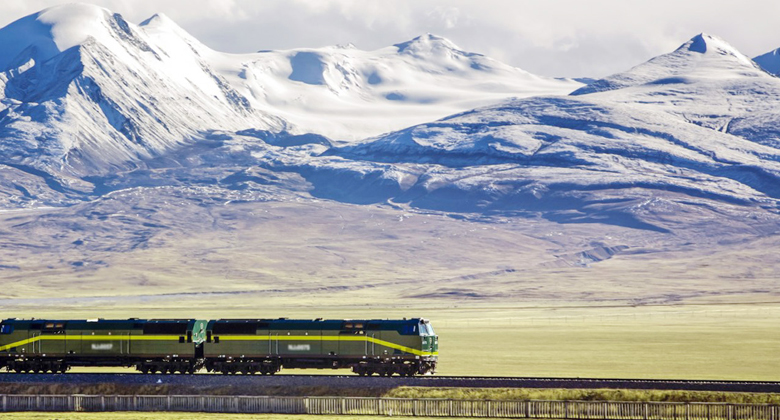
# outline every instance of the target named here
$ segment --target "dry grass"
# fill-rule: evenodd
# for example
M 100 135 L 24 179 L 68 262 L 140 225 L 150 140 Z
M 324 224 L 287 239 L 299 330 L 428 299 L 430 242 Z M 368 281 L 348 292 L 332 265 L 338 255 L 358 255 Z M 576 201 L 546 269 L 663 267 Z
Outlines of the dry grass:
M 579 389 L 533 389 L 503 388 L 495 389 L 473 388 L 435 388 L 399 387 L 387 393 L 385 397 L 396 398 L 424 398 L 466 400 L 492 400 L 515 401 L 520 400 L 619 401 L 664 402 L 709 402 L 743 404 L 780 404 L 780 394 L 744 393 L 712 392 L 682 391 L 643 390 Z
M 222 317 L 385 318 L 421 316 L 432 319 L 441 337 L 440 375 L 451 375 L 738 379 L 777 380 L 780 376 L 780 352 L 776 280 L 780 275 L 778 236 L 754 239 L 755 230 L 734 227 L 729 244 L 720 244 L 706 225 L 669 235 L 594 224 L 557 224 L 534 218 L 457 219 L 445 214 L 412 212 L 385 205 L 354 206 L 290 195 L 280 201 L 222 202 L 195 190 L 161 189 L 150 195 L 131 190 L 69 208 L 0 213 L 0 317 L 112 318 L 141 317 Z M 629 246 L 622 254 L 587 267 L 577 266 L 588 252 L 611 246 Z
M 169 188 L 147 192 L 132 190 L 68 208 L 0 213 L 0 298 L 48 300 L 2 303 L 7 312 L 40 306 L 149 307 L 223 307 L 270 299 L 320 307 L 348 303 L 387 307 L 407 303 L 412 305 L 477 303 L 534 305 L 576 301 L 580 304 L 710 302 L 757 300 L 780 300 L 773 291 L 780 268 L 776 236 L 756 240 L 755 229 L 746 228 L 729 230 L 729 244 L 719 244 L 720 236 L 709 237 L 710 230 L 690 228 L 669 235 L 598 224 L 558 224 L 532 217 L 484 217 L 410 211 L 385 205 L 354 206 L 288 194 L 279 201 L 223 202 L 211 196 L 212 192 Z M 587 256 L 600 255 L 608 247 L 628 247 L 610 260 L 588 264 Z M 104 299 L 72 299 L 100 296 Z
M 441 349 L 439 375 L 446 375 L 635 378 L 688 379 L 775 380 L 780 379 L 780 343 L 776 339 L 780 334 L 780 307 L 773 305 L 741 305 L 622 308 L 511 308 L 466 306 L 454 308 L 432 306 L 428 308 L 336 307 L 311 308 L 282 301 L 266 301 L 248 306 L 238 305 L 221 309 L 195 307 L 188 309 L 154 307 L 136 311 L 125 308 L 102 309 L 99 313 L 105 317 L 152 316 L 166 317 L 186 315 L 207 318 L 260 316 L 284 316 L 310 318 L 321 316 L 336 318 L 424 316 L 430 317 L 440 336 Z M 95 316 L 94 307 L 67 311 L 72 317 Z M 54 316 L 63 313 L 55 307 L 45 311 L 21 313 L 21 315 Z M 284 371 L 328 374 L 332 371 Z

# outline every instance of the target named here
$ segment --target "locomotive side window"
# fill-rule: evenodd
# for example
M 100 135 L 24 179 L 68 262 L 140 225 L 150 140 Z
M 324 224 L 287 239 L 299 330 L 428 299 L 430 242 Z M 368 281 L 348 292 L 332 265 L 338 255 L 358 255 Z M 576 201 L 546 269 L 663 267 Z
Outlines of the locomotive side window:
M 10 334 L 12 333 L 13 329 L 12 325 L 0 325 L 0 334 Z
M 401 334 L 404 335 L 417 335 L 417 325 L 413 324 L 406 324 L 402 326 Z

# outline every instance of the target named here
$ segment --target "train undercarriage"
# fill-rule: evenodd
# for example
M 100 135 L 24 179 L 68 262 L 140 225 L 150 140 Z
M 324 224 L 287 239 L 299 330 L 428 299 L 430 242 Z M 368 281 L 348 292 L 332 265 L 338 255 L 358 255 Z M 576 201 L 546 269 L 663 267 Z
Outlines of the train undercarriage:
M 226 374 L 263 375 L 274 375 L 283 368 L 304 369 L 308 368 L 321 369 L 330 369 L 349 368 L 354 373 L 360 376 L 410 376 L 433 373 L 436 366 L 435 360 L 417 359 L 329 359 L 307 358 L 231 358 L 203 359 L 170 357 L 137 359 L 133 358 L 110 359 L 102 360 L 56 357 L 25 357 L 0 360 L 0 370 L 6 368 L 9 372 L 24 373 L 65 373 L 73 367 L 103 366 L 114 367 L 132 367 L 144 374 L 193 374 L 204 368 L 209 372 Z

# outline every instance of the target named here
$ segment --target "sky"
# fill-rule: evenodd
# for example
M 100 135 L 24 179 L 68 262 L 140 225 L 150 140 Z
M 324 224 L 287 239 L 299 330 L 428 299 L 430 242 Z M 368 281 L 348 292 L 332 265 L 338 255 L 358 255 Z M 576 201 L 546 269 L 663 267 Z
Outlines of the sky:
M 122 14 L 127 21 L 139 23 L 156 13 L 164 13 L 205 44 L 216 50 L 234 53 L 243 53 L 272 49 L 310 48 L 351 43 L 363 50 L 373 50 L 409 40 L 421 34 L 431 33 L 448 38 L 463 50 L 480 53 L 536 74 L 559 77 L 601 77 L 628 69 L 653 57 L 673 50 L 696 34 L 704 32 L 721 37 L 748 56 L 753 57 L 780 47 L 780 1 L 773 0 L 572 0 L 93 0 L 89 2 Z M 0 26 L 50 6 L 73 2 L 65 0 L 0 0 Z

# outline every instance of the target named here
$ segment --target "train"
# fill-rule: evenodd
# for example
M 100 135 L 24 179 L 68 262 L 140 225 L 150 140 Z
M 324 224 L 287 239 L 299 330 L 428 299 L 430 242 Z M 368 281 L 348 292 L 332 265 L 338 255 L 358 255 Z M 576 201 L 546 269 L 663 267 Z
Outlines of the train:
M 283 369 L 349 369 L 359 376 L 409 376 L 435 373 L 438 357 L 438 338 L 429 320 L 418 318 L 388 320 L 260 319 L 227 319 L 209 320 L 187 319 L 131 319 L 53 320 L 9 318 L 0 322 L 0 370 L 21 373 L 64 373 L 72 367 L 129 367 L 145 374 L 193 374 L 202 370 L 225 374 L 251 374 L 272 375 Z

